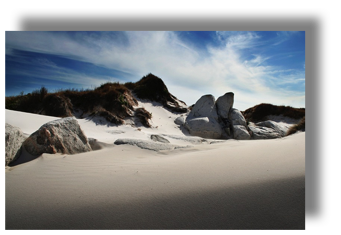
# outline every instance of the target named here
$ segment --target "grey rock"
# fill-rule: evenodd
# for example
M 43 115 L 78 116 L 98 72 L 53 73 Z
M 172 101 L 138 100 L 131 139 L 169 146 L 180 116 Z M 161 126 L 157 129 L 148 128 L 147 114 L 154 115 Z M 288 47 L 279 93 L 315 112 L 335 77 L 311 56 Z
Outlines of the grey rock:
M 230 110 L 229 116 L 229 120 L 232 126 L 233 125 L 242 125 L 246 127 L 246 121 L 244 117 L 238 109 L 232 108 Z
M 217 112 L 221 119 L 228 119 L 230 110 L 233 106 L 234 100 L 234 93 L 230 92 L 229 92 L 224 95 L 218 98 L 216 102 L 216 104 Z
M 14 161 L 20 156 L 22 143 L 24 142 L 26 138 L 22 131 L 17 127 L 15 127 L 7 123 L 5 125 L 5 152 L 6 150 L 5 157 L 5 166 L 9 165 L 10 163 Z
M 150 139 L 151 137 L 151 141 L 152 140 L 156 142 L 166 143 L 170 143 L 167 139 L 159 135 L 151 135 Z
M 186 120 L 198 117 L 207 117 L 215 119 L 217 122 L 218 118 L 217 112 L 215 104 L 215 100 L 214 96 L 210 95 L 204 95 L 196 102 L 188 116 Z
M 214 118 L 204 117 L 198 117 L 200 118 L 195 118 L 188 120 L 186 120 L 185 126 L 189 131 L 190 134 L 194 136 L 198 136 L 203 138 L 216 139 L 221 138 L 222 132 L 221 126 L 220 125 Z
M 143 140 L 135 139 L 117 139 L 114 143 L 114 144 L 119 145 L 126 144 L 136 146 L 143 149 L 151 150 L 155 151 L 168 150 L 173 150 L 177 148 L 183 148 L 180 146 L 178 146 L 170 144 L 163 143 L 152 141 Z
M 248 131 L 246 127 L 242 125 L 234 125 L 232 126 L 233 130 L 233 135 L 234 139 L 241 140 L 248 140 L 252 137 L 251 136 Z
M 210 144 L 211 142 L 211 141 L 198 137 L 192 136 L 188 137 L 190 136 L 184 136 L 172 135 L 164 134 L 162 135 L 176 140 L 178 140 L 185 141 L 190 143 L 191 144 L 201 144 L 205 143 Z
M 282 137 L 278 132 L 271 128 L 258 126 L 249 126 L 249 127 L 252 132 L 252 138 L 250 139 L 271 139 L 280 138 Z
M 175 124 L 180 125 L 184 125 L 185 123 L 185 117 L 184 116 L 180 116 L 178 117 L 174 120 L 174 122 Z
M 250 139 L 272 139 L 284 137 L 288 129 L 287 127 L 284 127 L 271 120 L 266 120 L 268 121 L 259 122 L 254 125 L 249 125 L 249 127 L 252 132 L 252 138 Z
M 288 127 L 285 127 L 280 125 L 273 121 L 269 120 L 266 121 L 255 123 L 255 125 L 249 125 L 249 127 L 252 132 L 252 138 L 250 139 L 272 139 L 284 137 L 287 131 L 288 131 Z
M 275 121 L 268 120 L 266 121 L 256 123 L 257 126 L 267 127 L 272 129 L 278 132 L 281 136 L 282 137 L 284 137 L 286 134 L 289 128 L 285 127 L 282 126 L 277 124 Z
M 212 139 L 221 138 L 222 132 L 221 126 L 218 122 L 218 116 L 215 103 L 215 98 L 211 95 L 204 95 L 198 100 L 187 117 L 184 125 L 188 130 L 190 134 L 194 136 L 198 136 L 204 138 L 208 138 Z
M 43 125 L 35 132 L 31 135 L 24 141 L 23 145 L 27 152 L 35 156 L 38 156 L 44 153 L 53 153 L 74 154 L 84 152 L 91 151 L 91 147 L 89 143 L 87 138 L 81 129 L 77 121 L 74 117 L 68 117 L 49 122 Z
M 249 134 L 248 129 L 246 121 L 244 117 L 238 109 L 232 108 L 231 107 L 229 114 L 229 121 L 231 126 L 233 138 L 239 140 L 243 140 L 250 139 L 251 137 L 250 132 Z
M 252 139 L 272 139 L 284 137 L 288 129 L 288 127 L 282 126 L 273 121 L 269 120 L 261 122 L 251 125 L 250 123 L 249 127 L 252 132 Z

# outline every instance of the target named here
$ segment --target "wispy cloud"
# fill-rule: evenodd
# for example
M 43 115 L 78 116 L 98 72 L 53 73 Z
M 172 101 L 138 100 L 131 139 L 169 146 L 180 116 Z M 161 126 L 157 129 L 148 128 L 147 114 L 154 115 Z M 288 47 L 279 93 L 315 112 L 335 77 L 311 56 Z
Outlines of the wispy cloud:
M 272 57 L 254 49 L 266 46 L 261 35 L 255 32 L 216 32 L 216 44 L 205 45 L 207 50 L 203 53 L 190 44 L 186 42 L 175 32 L 166 32 L 122 32 L 114 34 L 106 33 L 81 33 L 75 34 L 44 32 L 25 32 L 19 38 L 14 34 L 6 34 L 6 54 L 14 53 L 10 48 L 17 48 L 35 52 L 39 52 L 62 56 L 129 73 L 136 74 L 136 80 L 150 72 L 162 78 L 176 96 L 190 104 L 194 103 L 198 98 L 199 94 L 211 93 L 217 97 L 229 91 L 233 91 L 236 95 L 235 104 L 237 108 L 244 109 L 261 102 L 269 102 L 280 104 L 304 106 L 304 91 L 293 90 L 285 85 L 304 84 L 304 73 L 297 76 L 298 72 L 289 69 L 271 65 Z M 49 69 L 54 70 L 49 79 L 65 81 L 71 78 L 74 82 L 84 84 L 97 84 L 102 83 L 109 78 L 91 76 L 58 66 L 49 60 L 39 59 L 31 62 L 41 64 L 45 68 L 34 72 L 36 76 L 42 76 Z M 278 35 L 278 39 L 291 37 L 287 35 Z M 271 45 L 273 46 L 280 45 L 280 39 Z M 30 71 L 21 71 L 25 74 Z
M 279 31 L 275 34 L 277 34 L 277 37 L 273 39 L 274 41 L 272 45 L 275 46 L 277 46 L 287 41 L 296 34 L 299 32 L 297 31 Z

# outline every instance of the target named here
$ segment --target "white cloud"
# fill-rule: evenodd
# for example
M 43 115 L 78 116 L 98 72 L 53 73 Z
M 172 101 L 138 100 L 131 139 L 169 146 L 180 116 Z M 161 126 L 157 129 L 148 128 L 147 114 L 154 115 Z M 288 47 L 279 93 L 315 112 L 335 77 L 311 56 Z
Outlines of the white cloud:
M 253 59 L 246 61 L 242 57 L 242 50 L 259 45 L 260 36 L 253 32 L 219 32 L 215 33 L 221 45 L 216 47 L 211 46 L 207 48 L 208 54 L 202 54 L 184 42 L 174 32 L 125 32 L 127 42 L 123 45 L 109 38 L 104 37 L 99 40 L 87 35 L 78 34 L 78 41 L 70 39 L 66 34 L 55 34 L 43 32 L 39 33 L 32 33 L 28 32 L 21 38 L 6 33 L 6 39 L 13 47 L 22 48 L 28 50 L 61 55 L 78 59 L 109 68 L 131 73 L 137 75 L 136 80 L 150 72 L 162 78 L 173 94 L 189 104 L 195 103 L 199 96 L 210 93 L 217 97 L 231 91 L 235 93 L 235 106 L 242 110 L 262 102 L 290 105 L 304 106 L 304 92 L 289 92 L 278 87 L 286 83 L 298 83 L 304 81 L 304 75 L 298 79 L 285 73 L 281 73 L 279 68 L 263 64 L 271 58 L 254 53 Z M 94 83 L 96 78 L 88 77 L 85 81 L 80 78 L 84 75 L 72 73 L 76 82 L 84 82 Z M 64 80 L 69 71 L 62 70 L 54 79 Z

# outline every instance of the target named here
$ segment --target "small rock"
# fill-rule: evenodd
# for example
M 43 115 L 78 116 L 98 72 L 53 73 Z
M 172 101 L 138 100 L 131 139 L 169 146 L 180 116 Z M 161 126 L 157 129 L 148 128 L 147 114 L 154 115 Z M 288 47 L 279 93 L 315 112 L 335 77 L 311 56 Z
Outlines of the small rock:
M 126 144 L 136 146 L 143 149 L 151 150 L 155 151 L 168 150 L 173 150 L 177 148 L 181 148 L 183 146 L 178 146 L 169 144 L 152 141 L 143 140 L 135 139 L 117 139 L 114 143 L 114 144 L 119 145 Z
M 158 135 L 151 135 L 151 140 L 152 140 L 156 142 L 166 143 L 170 143 L 167 139 Z

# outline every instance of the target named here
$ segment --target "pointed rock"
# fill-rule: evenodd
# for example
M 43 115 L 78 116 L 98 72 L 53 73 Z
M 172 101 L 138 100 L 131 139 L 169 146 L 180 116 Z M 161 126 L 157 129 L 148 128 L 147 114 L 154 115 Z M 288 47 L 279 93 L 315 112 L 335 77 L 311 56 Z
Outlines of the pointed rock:
M 196 102 L 188 116 L 189 119 L 199 117 L 208 117 L 213 118 L 218 121 L 218 117 L 216 108 L 215 104 L 215 100 L 214 96 L 210 95 L 204 95 Z
M 233 107 L 234 99 L 234 93 L 230 92 L 229 92 L 224 95 L 218 98 L 216 102 L 217 112 L 219 116 L 223 119 L 227 119 L 228 118 L 230 109 Z

